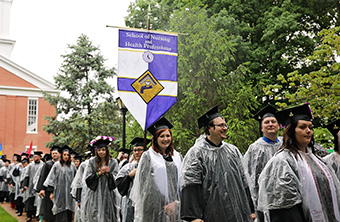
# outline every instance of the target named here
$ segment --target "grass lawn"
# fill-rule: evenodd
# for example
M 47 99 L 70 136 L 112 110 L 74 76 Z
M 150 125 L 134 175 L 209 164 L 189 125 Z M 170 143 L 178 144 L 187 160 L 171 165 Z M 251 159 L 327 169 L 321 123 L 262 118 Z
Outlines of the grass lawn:
M 1 222 L 18 222 L 18 220 L 10 215 L 10 214 L 6 212 L 8 211 L 5 211 L 0 205 L 0 214 Z

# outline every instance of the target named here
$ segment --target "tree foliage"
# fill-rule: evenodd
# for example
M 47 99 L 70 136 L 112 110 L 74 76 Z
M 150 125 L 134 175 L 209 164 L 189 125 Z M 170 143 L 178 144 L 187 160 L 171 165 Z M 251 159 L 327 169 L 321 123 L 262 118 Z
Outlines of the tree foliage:
M 49 103 L 56 108 L 56 116 L 46 117 L 48 124 L 43 128 L 46 132 L 53 135 L 52 142 L 46 143 L 49 147 L 55 144 L 62 146 L 66 144 L 78 151 L 84 151 L 87 147 L 89 141 L 98 135 L 112 135 L 118 131 L 119 125 L 117 120 L 118 112 L 118 108 L 113 99 L 113 93 L 114 89 L 107 81 L 113 78 L 114 73 L 114 69 L 105 67 L 103 58 L 98 47 L 93 45 L 86 35 L 81 35 L 77 40 L 77 44 L 73 45 L 68 45 L 69 53 L 62 56 L 64 60 L 58 74 L 55 78 L 56 88 L 62 91 L 61 95 L 52 95 L 45 93 L 44 96 Z
M 298 73 L 310 73 L 323 67 L 327 63 L 317 62 L 310 64 L 305 62 L 306 58 L 320 45 L 322 36 L 317 34 L 323 29 L 329 29 L 340 24 L 338 17 L 340 6 L 339 1 L 325 1 L 321 4 L 316 0 L 285 0 L 273 1 L 251 0 L 247 1 L 241 0 L 177 0 L 173 1 L 165 0 L 138 0 L 129 7 L 129 14 L 126 20 L 127 26 L 146 29 L 147 25 L 147 10 L 149 3 L 152 10 L 151 23 L 152 29 L 163 30 L 190 34 L 179 37 L 178 78 L 178 103 L 165 115 L 175 123 L 174 133 L 177 146 L 184 152 L 191 146 L 200 132 L 197 128 L 196 118 L 212 106 L 217 104 L 225 116 L 230 127 L 228 131 L 228 141 L 234 143 L 243 151 L 259 136 L 257 123 L 250 118 L 260 107 L 275 99 L 275 95 L 288 106 L 301 102 L 303 99 L 294 101 L 287 95 L 298 96 L 294 94 L 299 87 L 309 88 L 297 77 L 294 81 L 295 88 L 287 79 Z M 265 85 L 279 85 L 273 95 L 262 89 Z M 323 103 L 324 113 L 333 103 Z M 329 116 L 339 115 L 330 112 Z M 319 115 L 317 110 L 314 114 Z
M 316 47 L 312 54 L 303 59 L 302 61 L 305 66 L 310 68 L 310 72 L 305 73 L 297 70 L 288 74 L 287 77 L 279 74 L 278 79 L 279 83 L 267 86 L 265 90 L 268 96 L 272 97 L 276 100 L 278 105 L 284 107 L 288 104 L 297 104 L 305 102 L 308 102 L 312 108 L 314 116 L 318 125 L 329 122 L 340 117 L 340 79 L 339 75 L 340 65 L 338 62 L 340 53 L 340 30 L 339 26 L 334 28 L 322 30 L 318 35 L 322 40 L 320 45 Z M 321 138 L 319 142 L 325 141 L 326 140 Z M 316 134 L 317 137 L 324 138 L 320 135 Z

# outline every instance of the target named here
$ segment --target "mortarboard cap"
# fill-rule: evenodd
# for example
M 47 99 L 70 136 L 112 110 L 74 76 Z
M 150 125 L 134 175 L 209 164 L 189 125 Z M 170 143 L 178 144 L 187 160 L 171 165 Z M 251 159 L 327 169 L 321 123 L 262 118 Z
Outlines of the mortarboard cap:
M 74 157 L 74 160 L 78 160 L 82 161 L 83 156 L 77 155 Z
M 51 153 L 53 151 L 58 151 L 61 147 L 54 145 L 50 148 Z
M 155 135 L 156 132 L 161 129 L 169 129 L 173 128 L 173 125 L 164 117 L 162 117 L 159 119 L 146 129 L 153 135 Z
M 278 111 L 276 114 L 277 117 L 279 122 L 284 125 L 287 126 L 287 125 L 297 121 L 300 120 L 312 121 L 313 117 L 310 109 L 308 104 L 307 103 L 302 105 L 290 108 L 284 109 L 286 110 Z
M 129 154 L 133 151 L 128 149 L 122 148 L 117 151 L 120 152 L 121 152 Z
M 326 128 L 330 131 L 333 136 L 337 136 L 338 131 L 339 133 L 340 127 L 340 119 L 333 121 L 327 125 L 326 124 Z
M 59 148 L 58 152 L 61 154 L 65 151 L 68 151 L 70 153 L 74 152 L 72 151 L 74 150 L 67 145 L 62 146 L 64 147 Z
M 21 162 L 21 155 L 17 154 L 12 155 L 16 157 L 18 162 Z
M 216 106 L 212 108 L 204 114 L 197 119 L 199 127 L 200 128 L 201 128 L 208 125 L 209 122 L 214 119 L 218 117 L 222 117 L 218 112 L 218 106 Z
M 275 117 L 276 119 L 276 115 L 277 109 L 270 104 L 267 104 L 266 106 L 256 113 L 253 117 L 253 118 L 261 123 L 264 118 L 271 117 Z
M 43 158 L 43 159 L 46 163 L 46 161 L 52 160 L 52 156 L 50 154 L 46 153 Z
M 95 139 L 90 142 L 90 146 L 91 145 L 95 148 L 109 147 L 112 141 L 114 141 L 114 137 L 104 136 L 97 136 Z
M 28 154 L 27 153 L 23 153 L 22 152 L 21 157 L 28 157 Z
M 339 141 L 337 133 L 339 132 L 340 128 L 340 119 L 336 120 L 332 122 L 327 125 L 326 126 L 326 127 L 331 133 L 334 137 L 334 149 L 335 151 L 339 151 Z
M 37 155 L 41 157 L 43 153 L 44 152 L 38 151 L 34 151 L 33 155 Z
M 6 163 L 6 162 L 10 163 L 10 160 L 6 159 L 3 159 L 3 162 Z
M 135 146 L 133 147 L 140 146 L 144 146 L 144 138 L 136 137 L 130 142 L 130 145 Z M 146 139 L 146 145 L 148 145 L 151 141 L 150 139 Z

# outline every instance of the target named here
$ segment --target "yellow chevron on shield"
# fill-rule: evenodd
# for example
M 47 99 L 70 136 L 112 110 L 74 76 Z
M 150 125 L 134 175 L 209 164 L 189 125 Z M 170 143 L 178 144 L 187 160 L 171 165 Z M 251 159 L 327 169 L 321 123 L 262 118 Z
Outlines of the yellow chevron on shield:
M 134 89 L 141 97 L 145 102 L 147 104 L 156 96 L 157 96 L 159 92 L 163 90 L 164 88 L 151 73 L 149 69 L 147 71 L 134 81 L 131 85 Z

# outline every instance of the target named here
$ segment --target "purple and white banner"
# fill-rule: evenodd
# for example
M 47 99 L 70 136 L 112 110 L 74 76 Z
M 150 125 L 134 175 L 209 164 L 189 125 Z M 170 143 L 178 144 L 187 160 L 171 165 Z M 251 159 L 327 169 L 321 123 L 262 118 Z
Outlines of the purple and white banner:
M 121 99 L 128 109 L 144 130 L 166 113 L 177 101 L 177 34 L 164 32 L 133 29 L 119 29 L 119 36 L 118 74 L 118 92 Z

